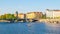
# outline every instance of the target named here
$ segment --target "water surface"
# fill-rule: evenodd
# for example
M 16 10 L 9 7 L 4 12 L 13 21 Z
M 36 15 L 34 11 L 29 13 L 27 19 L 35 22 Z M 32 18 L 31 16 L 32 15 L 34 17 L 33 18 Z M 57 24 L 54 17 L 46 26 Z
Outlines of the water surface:
M 60 34 L 60 26 L 58 27 L 57 25 L 53 26 L 52 25 L 54 24 L 49 24 L 51 25 L 44 23 L 22 23 L 18 22 L 20 23 L 0 23 L 0 34 Z

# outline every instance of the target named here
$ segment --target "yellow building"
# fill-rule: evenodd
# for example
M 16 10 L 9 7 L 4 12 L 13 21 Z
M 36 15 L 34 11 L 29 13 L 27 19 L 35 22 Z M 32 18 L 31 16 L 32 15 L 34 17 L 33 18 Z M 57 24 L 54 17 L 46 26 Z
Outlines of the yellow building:
M 19 20 L 20 19 L 24 19 L 24 15 L 25 14 L 21 13 L 19 14 L 18 15 Z M 13 15 L 16 16 L 16 15 L 17 14 Z
M 28 19 L 40 19 L 42 16 L 42 12 L 28 12 L 30 13 L 26 13 L 26 15 L 27 16 L 24 16 L 25 14 L 21 13 L 18 14 L 18 18 L 23 19 L 25 18 L 23 17 L 25 17 Z M 16 15 L 17 14 L 13 15 L 16 16 Z
M 29 19 L 38 19 L 42 17 L 42 12 L 30 12 L 26 14 L 26 18 Z

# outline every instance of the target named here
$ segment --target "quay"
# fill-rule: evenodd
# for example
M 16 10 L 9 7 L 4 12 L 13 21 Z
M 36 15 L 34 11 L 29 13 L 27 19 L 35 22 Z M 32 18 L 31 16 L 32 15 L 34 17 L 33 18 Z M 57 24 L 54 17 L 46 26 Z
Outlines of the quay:
M 60 19 L 40 19 L 39 22 L 51 23 L 60 23 Z

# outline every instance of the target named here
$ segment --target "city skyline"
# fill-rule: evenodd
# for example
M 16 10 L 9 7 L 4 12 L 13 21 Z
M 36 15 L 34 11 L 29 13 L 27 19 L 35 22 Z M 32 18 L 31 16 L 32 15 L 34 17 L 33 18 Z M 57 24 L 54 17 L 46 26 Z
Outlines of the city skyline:
M 29 12 L 38 11 L 44 12 L 46 8 L 47 9 L 60 9 L 60 4 L 59 6 L 60 1 L 59 3 L 60 0 L 0 0 L 0 14 L 11 13 L 15 13 L 17 11 L 20 13 L 25 13 Z

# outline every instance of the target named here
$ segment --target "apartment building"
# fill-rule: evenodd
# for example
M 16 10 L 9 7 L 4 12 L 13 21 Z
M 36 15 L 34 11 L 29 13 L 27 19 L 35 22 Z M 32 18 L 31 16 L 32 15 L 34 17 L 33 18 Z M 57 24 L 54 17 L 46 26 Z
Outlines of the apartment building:
M 51 10 L 47 9 L 46 12 L 46 17 L 49 18 L 60 18 L 60 10 Z
M 29 19 L 40 19 L 42 16 L 42 12 L 30 12 L 26 14 L 26 18 Z
M 19 19 L 24 19 L 24 14 L 23 13 L 19 13 L 18 16 Z M 16 16 L 16 14 L 13 15 Z

